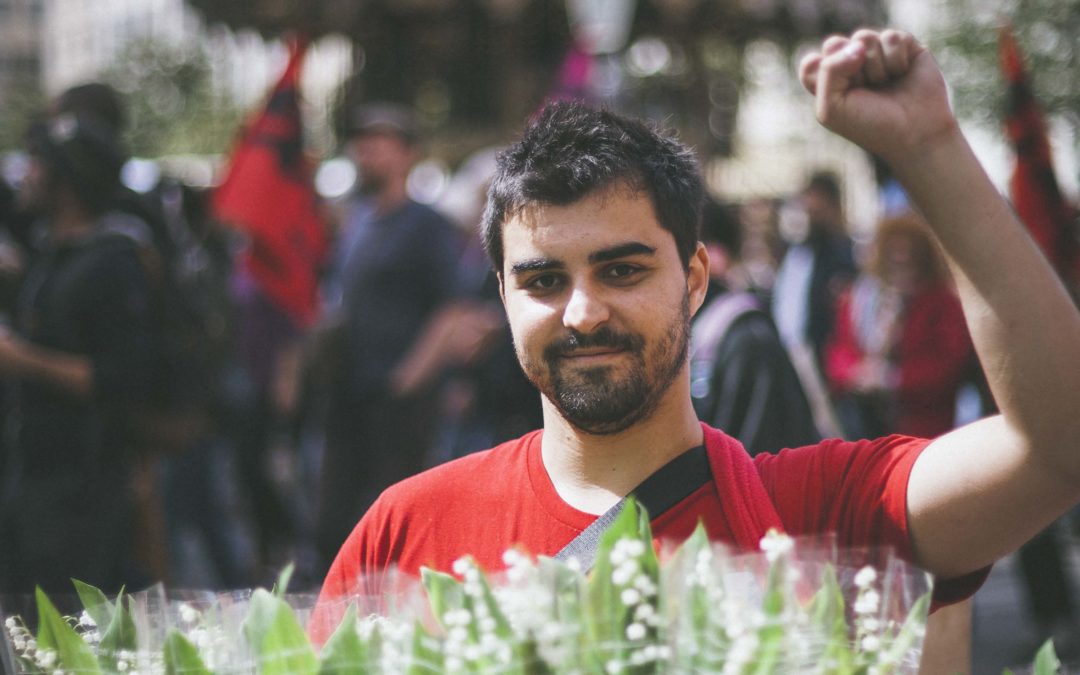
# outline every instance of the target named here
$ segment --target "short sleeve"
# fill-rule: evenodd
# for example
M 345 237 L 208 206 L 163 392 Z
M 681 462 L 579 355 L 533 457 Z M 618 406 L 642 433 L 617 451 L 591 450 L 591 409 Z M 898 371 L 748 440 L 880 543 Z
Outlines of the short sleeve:
M 789 534 L 795 536 L 835 532 L 841 547 L 891 547 L 896 554 L 909 561 L 914 559 L 908 524 L 907 487 L 913 465 L 930 440 L 895 435 L 880 439 L 851 442 L 832 440 L 811 446 L 783 451 L 777 455 L 754 458 L 762 479 Z M 935 605 L 961 601 L 976 591 L 989 573 L 989 568 L 955 579 L 938 581 L 935 586 Z

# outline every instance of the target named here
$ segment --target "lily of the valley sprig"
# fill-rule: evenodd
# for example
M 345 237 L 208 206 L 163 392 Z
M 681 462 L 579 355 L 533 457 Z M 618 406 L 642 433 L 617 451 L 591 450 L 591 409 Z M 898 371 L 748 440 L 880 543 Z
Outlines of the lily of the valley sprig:
M 428 673 L 529 675 L 776 674 L 880 675 L 917 672 L 930 595 L 928 576 L 897 561 L 855 567 L 839 564 L 837 552 L 804 554 L 802 542 L 772 531 L 762 540 L 759 553 L 740 553 L 709 541 L 702 527 L 661 563 L 645 512 L 631 501 L 602 539 L 592 572 L 584 574 L 574 560 L 563 562 L 514 550 L 505 553 L 506 570 L 489 576 L 467 557 L 456 562 L 451 574 L 425 570 L 420 581 L 428 602 L 423 612 L 407 601 L 390 605 L 397 609 L 377 614 L 366 612 L 360 599 L 341 601 L 340 623 L 319 651 L 309 641 L 301 618 L 310 615 L 310 602 L 286 594 L 288 570 L 272 592 L 230 593 L 196 603 L 125 595 L 110 600 L 90 586 L 76 584 L 85 610 L 73 618 L 61 615 L 42 591 L 37 593 L 39 620 L 35 633 L 17 616 L 5 618 L 6 644 L 19 675 L 102 674 L 281 675 L 380 674 L 423 675 Z M 1039 653 L 1034 673 L 1048 675 L 1059 668 L 1050 644 Z

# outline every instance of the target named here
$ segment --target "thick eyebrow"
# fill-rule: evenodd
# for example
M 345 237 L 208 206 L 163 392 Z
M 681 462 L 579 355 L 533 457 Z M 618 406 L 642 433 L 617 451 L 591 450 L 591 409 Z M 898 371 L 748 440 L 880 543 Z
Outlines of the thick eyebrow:
M 656 249 L 639 242 L 630 242 L 592 253 L 587 257 L 590 264 L 615 260 L 626 257 L 638 255 L 644 255 L 651 256 L 656 253 Z
M 565 268 L 565 264 L 560 261 L 548 258 L 531 258 L 511 264 L 510 273 L 513 275 L 518 275 L 530 272 L 550 270 Z
M 656 249 L 639 242 L 629 242 L 591 253 L 588 257 L 588 263 L 593 264 L 615 260 L 630 256 L 641 255 L 651 256 L 656 253 Z M 562 261 L 555 259 L 539 257 L 524 260 L 511 264 L 510 269 L 510 275 L 516 275 L 532 272 L 564 269 L 565 265 Z

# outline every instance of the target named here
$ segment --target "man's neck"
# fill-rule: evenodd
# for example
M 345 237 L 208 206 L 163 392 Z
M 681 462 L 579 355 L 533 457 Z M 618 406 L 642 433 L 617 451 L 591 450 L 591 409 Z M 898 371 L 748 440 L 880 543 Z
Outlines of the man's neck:
M 703 443 L 702 429 L 691 404 L 688 383 L 676 381 L 652 415 L 621 432 L 609 435 L 596 435 L 581 431 L 562 418 L 553 404 L 543 399 L 545 425 L 542 446 L 542 456 L 545 468 L 557 492 L 564 501 L 581 511 L 598 514 L 605 512 L 657 470 L 685 451 Z

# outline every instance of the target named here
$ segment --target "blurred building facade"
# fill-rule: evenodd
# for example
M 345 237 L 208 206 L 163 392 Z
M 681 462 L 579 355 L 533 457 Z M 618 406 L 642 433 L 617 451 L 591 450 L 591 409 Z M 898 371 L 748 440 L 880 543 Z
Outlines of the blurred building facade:
M 244 107 L 255 105 L 279 75 L 287 57 L 286 50 L 280 40 L 267 40 L 252 30 L 232 31 L 219 22 L 208 26 L 202 15 L 182 0 L 21 0 L 25 3 L 39 4 L 40 27 L 41 81 L 45 92 L 51 96 L 72 85 L 100 78 L 130 44 L 138 41 L 158 43 L 179 50 L 201 50 L 207 61 L 213 88 Z M 334 96 L 352 68 L 352 44 L 344 38 L 328 36 L 313 45 L 307 57 L 302 83 L 304 99 L 310 110 L 315 145 L 330 144 L 329 122 Z
M 44 0 L 0 0 L 0 106 L 7 105 L 16 97 L 21 95 L 24 87 L 39 80 L 41 69 L 40 47 Z
M 429 151 L 450 168 L 479 148 L 506 143 L 545 97 L 571 95 L 605 101 L 623 111 L 663 121 L 699 150 L 712 191 L 727 198 L 780 197 L 794 191 L 811 171 L 824 163 L 844 178 L 849 222 L 868 231 L 877 216 L 878 196 L 870 165 L 863 153 L 819 129 L 792 73 L 801 53 L 825 34 L 887 22 L 923 35 L 935 28 L 933 0 L 493 0 L 309 0 L 303 3 L 255 0 L 0 0 L 0 31 L 12 38 L 0 40 L 0 74 L 37 68 L 46 95 L 100 75 L 131 40 L 150 39 L 166 44 L 196 46 L 206 53 L 215 87 L 243 106 L 255 105 L 284 64 L 285 50 L 279 38 L 290 31 L 302 31 L 314 40 L 301 81 L 313 150 L 328 156 L 336 150 L 335 126 L 343 81 L 354 99 L 398 101 L 415 107 L 431 141 Z M 970 130 L 981 158 L 998 184 L 1002 186 L 1011 158 L 992 130 Z M 1075 191 L 1074 181 L 1065 180 L 1066 191 Z M 1066 168 L 1074 156 L 1059 159 Z
M 706 154 L 730 155 L 743 78 L 743 56 L 748 46 L 762 39 L 776 44 L 790 56 L 801 44 L 863 25 L 880 25 L 885 19 L 884 0 L 409 0 L 401 2 L 318 0 L 289 4 L 274 0 L 188 0 L 208 19 L 236 27 L 253 27 L 271 36 L 295 26 L 313 35 L 332 33 L 346 36 L 355 44 L 353 94 L 363 100 L 389 100 L 414 106 L 432 136 L 460 156 L 482 145 L 505 141 L 546 97 L 567 95 L 602 100 L 623 111 L 666 121 Z

